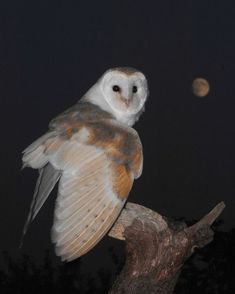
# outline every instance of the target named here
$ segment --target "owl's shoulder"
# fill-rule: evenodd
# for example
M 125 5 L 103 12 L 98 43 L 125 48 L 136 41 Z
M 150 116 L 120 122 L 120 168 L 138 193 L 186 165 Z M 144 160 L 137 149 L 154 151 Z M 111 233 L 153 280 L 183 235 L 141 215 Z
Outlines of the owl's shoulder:
M 51 121 L 50 126 L 50 130 L 56 130 L 61 138 L 68 140 L 72 138 L 76 141 L 92 146 L 105 150 L 117 150 L 121 157 L 133 154 L 138 150 L 142 148 L 138 133 L 132 128 L 119 122 L 111 115 L 94 104 L 87 102 L 80 102 L 75 105 Z
M 100 107 L 88 102 L 80 101 L 59 115 L 54 118 L 49 124 L 49 128 L 52 129 L 56 129 L 65 127 L 70 124 L 95 122 L 106 119 L 109 119 L 113 117 L 107 112 L 102 110 Z
M 79 101 L 79 102 L 62 113 L 53 119 L 49 124 L 49 130 L 56 130 L 62 133 L 73 133 L 77 132 L 80 128 L 86 127 L 90 129 L 94 133 L 95 137 L 99 137 L 101 139 L 111 139 L 117 134 L 123 138 L 128 136 L 134 138 L 138 137 L 137 132 L 132 128 L 119 122 L 108 112 L 103 110 L 98 106 L 94 104 L 89 102 Z

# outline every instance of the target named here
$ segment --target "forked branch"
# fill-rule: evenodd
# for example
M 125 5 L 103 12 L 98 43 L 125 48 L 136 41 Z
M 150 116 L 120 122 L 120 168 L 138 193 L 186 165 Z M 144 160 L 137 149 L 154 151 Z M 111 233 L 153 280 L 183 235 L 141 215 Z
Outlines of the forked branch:
M 131 203 L 127 203 L 126 207 L 122 212 L 111 231 L 109 232 L 109 236 L 126 241 L 126 262 L 121 272 L 109 293 L 110 294 L 149 294 L 153 293 L 162 294 L 168 294 L 173 293 L 174 288 L 181 270 L 182 266 L 188 257 L 193 253 L 195 248 L 201 248 L 213 240 L 213 232 L 210 226 L 222 212 L 225 206 L 223 202 L 221 202 L 197 223 L 188 228 L 184 222 L 174 222 L 170 221 L 159 214 L 147 208 L 137 204 Z

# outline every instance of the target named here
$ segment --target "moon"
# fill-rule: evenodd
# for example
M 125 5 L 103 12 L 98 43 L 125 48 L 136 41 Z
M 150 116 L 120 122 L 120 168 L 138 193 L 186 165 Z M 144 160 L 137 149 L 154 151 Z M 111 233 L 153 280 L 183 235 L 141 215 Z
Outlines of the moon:
M 199 97 L 203 97 L 207 96 L 210 90 L 210 86 L 207 80 L 203 78 L 197 78 L 193 80 L 192 86 L 192 90 L 195 96 Z

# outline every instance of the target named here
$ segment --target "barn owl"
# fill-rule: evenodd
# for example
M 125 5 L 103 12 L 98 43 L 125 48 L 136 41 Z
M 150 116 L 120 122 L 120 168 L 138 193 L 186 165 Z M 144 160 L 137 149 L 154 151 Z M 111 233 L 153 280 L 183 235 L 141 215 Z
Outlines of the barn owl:
M 29 213 L 23 232 L 23 237 L 29 226 L 39 211 L 58 181 L 58 193 L 55 205 L 54 218 L 51 235 L 52 241 L 55 245 L 56 254 L 64 261 L 71 261 L 83 255 L 96 245 L 112 226 L 123 208 L 133 183 L 142 173 L 143 159 L 141 142 L 137 133 L 132 127 L 143 111 L 148 92 L 147 80 L 141 71 L 131 68 L 124 67 L 107 70 L 101 77 L 76 104 L 58 116 L 50 122 L 48 132 L 34 142 L 23 151 L 23 165 L 39 170 L 39 175 Z

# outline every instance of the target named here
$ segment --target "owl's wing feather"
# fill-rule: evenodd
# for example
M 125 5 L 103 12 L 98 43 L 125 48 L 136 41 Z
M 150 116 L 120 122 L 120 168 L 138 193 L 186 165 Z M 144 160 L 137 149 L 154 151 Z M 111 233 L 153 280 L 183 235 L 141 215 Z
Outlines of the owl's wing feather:
M 64 149 L 62 154 L 58 157 L 60 164 L 67 167 L 63 172 L 59 185 L 59 190 L 56 202 L 54 221 L 52 232 L 52 240 L 56 245 L 56 253 L 64 260 L 70 261 L 84 254 L 88 251 L 104 236 L 114 223 L 120 212 L 124 204 L 126 199 L 119 197 L 117 181 L 123 184 L 119 187 L 120 190 L 127 181 L 129 185 L 125 196 L 127 197 L 133 182 L 133 178 L 132 174 L 127 174 L 126 172 L 118 173 L 114 162 L 106 156 L 105 152 L 94 146 L 83 145 L 72 141 L 73 149 L 71 145 Z M 63 164 L 61 158 L 66 159 Z
M 53 227 L 52 230 L 52 240 L 55 244 L 57 254 L 64 260 L 70 261 L 84 254 L 97 244 L 100 239 L 104 236 L 114 223 L 125 203 L 139 168 L 141 161 L 133 159 L 133 166 L 125 158 L 125 154 L 112 152 L 117 148 L 118 141 L 110 141 L 102 139 L 102 144 L 98 145 L 88 142 L 92 136 L 86 127 L 79 127 L 77 131 L 69 132 L 62 136 L 57 131 L 52 131 L 42 137 L 26 149 L 24 153 L 23 160 L 24 164 L 33 168 L 39 168 L 40 174 L 36 187 L 28 219 L 25 226 L 24 233 L 25 233 L 30 223 L 36 215 L 59 179 L 59 189 L 56 203 Z M 142 156 L 141 144 L 139 148 L 135 149 L 134 154 Z
M 28 216 L 26 222 L 24 226 L 21 244 L 22 245 L 24 235 L 25 235 L 31 222 L 33 221 L 40 209 L 43 205 L 46 200 L 53 189 L 55 185 L 59 179 L 61 175 L 60 171 L 54 169 L 52 165 L 48 162 L 45 166 L 40 169 L 39 170 L 39 176 L 36 185 Z

